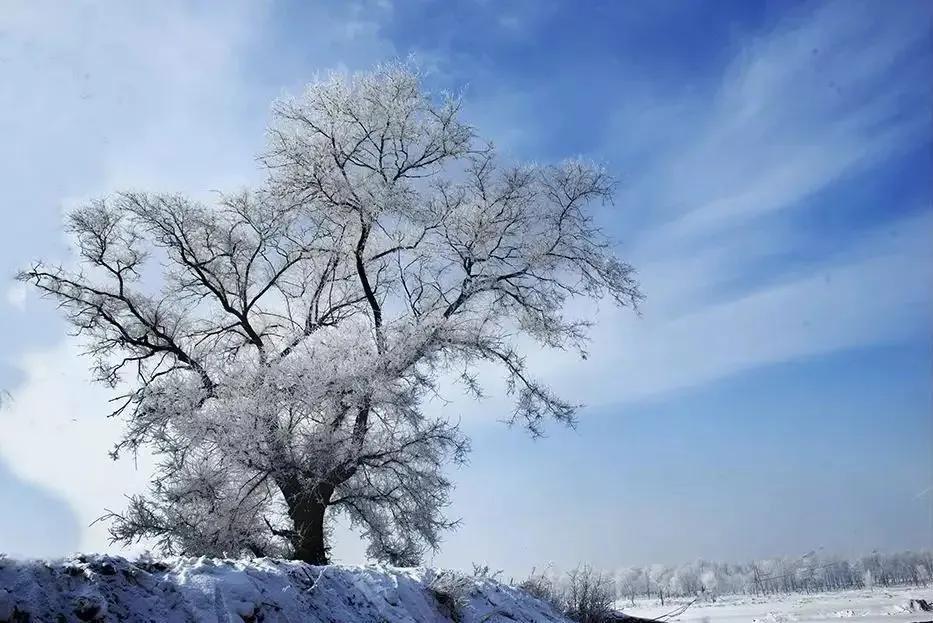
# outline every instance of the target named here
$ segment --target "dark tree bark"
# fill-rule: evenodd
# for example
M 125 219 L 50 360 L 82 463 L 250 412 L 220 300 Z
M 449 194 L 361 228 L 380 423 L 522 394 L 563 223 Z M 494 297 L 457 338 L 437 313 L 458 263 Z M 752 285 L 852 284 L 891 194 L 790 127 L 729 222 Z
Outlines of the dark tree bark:
M 325 515 L 334 491 L 334 486 L 330 484 L 321 484 L 313 488 L 310 492 L 302 489 L 295 479 L 289 479 L 280 484 L 288 509 L 289 516 L 293 523 L 293 529 L 288 535 L 293 547 L 293 558 L 314 565 L 324 565 L 329 563 L 329 548 L 326 542 L 325 525 Z

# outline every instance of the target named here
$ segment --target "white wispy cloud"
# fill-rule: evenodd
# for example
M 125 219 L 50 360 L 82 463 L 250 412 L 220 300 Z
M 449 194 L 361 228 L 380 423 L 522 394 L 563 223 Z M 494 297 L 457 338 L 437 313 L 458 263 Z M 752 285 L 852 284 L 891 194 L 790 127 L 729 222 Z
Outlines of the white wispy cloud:
M 876 166 L 930 139 L 927 94 L 917 83 L 889 79 L 894 62 L 904 62 L 924 41 L 926 26 L 897 11 L 879 15 L 864 3 L 828 3 L 787 20 L 766 37 L 748 44 L 727 68 L 711 97 L 667 101 L 644 116 L 620 120 L 612 140 L 622 144 L 629 128 L 640 142 L 628 148 L 643 155 L 647 165 L 628 174 L 619 202 L 624 210 L 660 210 L 652 222 L 627 239 L 626 255 L 637 265 L 648 300 L 641 320 L 613 312 L 600 314 L 590 360 L 578 366 L 559 356 L 545 365 L 548 373 L 581 400 L 591 405 L 636 400 L 714 381 L 754 367 L 907 338 L 922 331 L 933 305 L 930 240 L 933 218 L 930 211 L 892 223 L 882 215 L 905 206 L 876 206 L 881 221 L 847 254 L 817 249 L 797 219 L 807 200 L 837 184 L 872 176 Z M 812 258 L 796 271 L 768 278 L 760 266 L 772 257 L 792 258 L 796 250 Z M 847 204 L 828 207 L 844 214 Z
M 933 283 L 933 254 L 928 233 L 933 231 L 933 214 L 926 213 L 883 228 L 856 253 L 810 266 L 808 272 L 766 287 L 753 288 L 678 315 L 664 315 L 664 310 L 634 320 L 614 311 L 601 319 L 588 361 L 582 366 L 567 366 L 566 388 L 590 404 L 606 404 L 666 395 L 673 390 L 702 385 L 756 367 L 906 339 L 923 332 L 933 309 L 933 294 L 927 284 Z M 644 276 L 649 285 L 653 281 L 649 265 Z
M 670 235 L 675 240 L 714 233 L 771 212 L 795 207 L 800 201 L 846 176 L 856 174 L 928 136 L 927 91 L 916 81 L 891 79 L 892 65 L 923 49 L 928 26 L 900 11 L 878 12 L 876 4 L 838 2 L 821 5 L 814 13 L 788 20 L 770 36 L 747 46 L 729 67 L 711 100 L 699 98 L 670 109 L 673 114 L 653 121 L 668 132 L 674 127 L 679 141 L 654 156 L 659 166 L 631 190 L 642 199 L 650 198 L 665 206 L 676 206 L 672 220 L 643 242 L 654 246 L 657 236 Z

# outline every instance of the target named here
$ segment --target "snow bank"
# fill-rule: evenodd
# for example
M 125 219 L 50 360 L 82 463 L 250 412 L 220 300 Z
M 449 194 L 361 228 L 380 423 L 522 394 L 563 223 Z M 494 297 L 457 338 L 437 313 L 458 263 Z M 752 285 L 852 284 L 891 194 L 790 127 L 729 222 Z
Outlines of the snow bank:
M 51 562 L 0 559 L 0 621 L 54 621 L 248 622 L 409 623 L 431 622 L 482 623 L 512 622 L 567 623 L 548 606 L 524 592 L 492 580 L 417 568 L 327 566 L 317 567 L 295 562 L 266 559 L 250 561 L 197 558 L 128 561 L 122 558 L 96 555 Z

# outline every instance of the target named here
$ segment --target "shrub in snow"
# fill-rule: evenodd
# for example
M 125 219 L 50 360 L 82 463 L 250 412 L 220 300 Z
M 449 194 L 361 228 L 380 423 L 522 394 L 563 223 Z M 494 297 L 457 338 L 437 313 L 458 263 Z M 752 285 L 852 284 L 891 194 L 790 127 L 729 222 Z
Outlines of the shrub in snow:
M 570 618 L 580 623 L 605 623 L 616 620 L 616 614 L 613 605 L 616 599 L 616 595 L 612 578 L 588 565 L 582 565 L 568 573 L 566 586 L 564 590 L 564 607 L 563 612 Z
M 462 611 L 469 601 L 476 588 L 475 578 L 450 570 L 444 570 L 430 573 L 427 580 L 427 587 L 437 601 L 443 613 L 454 621 L 460 623 L 462 616 Z
M 521 590 L 549 605 L 559 611 L 563 611 L 564 607 L 563 595 L 563 591 L 555 580 L 543 574 L 533 574 L 526 579 L 518 586 Z
M 557 610 L 569 619 L 581 623 L 613 623 L 619 621 L 638 621 L 615 610 L 614 605 L 617 597 L 613 577 L 609 574 L 598 571 L 589 565 L 581 565 L 562 576 L 541 573 L 533 574 L 519 585 L 521 589 Z
M 472 563 L 472 575 L 477 578 L 487 578 L 495 580 L 501 576 L 503 572 L 501 569 L 497 570 L 493 570 L 488 564 L 482 564 Z

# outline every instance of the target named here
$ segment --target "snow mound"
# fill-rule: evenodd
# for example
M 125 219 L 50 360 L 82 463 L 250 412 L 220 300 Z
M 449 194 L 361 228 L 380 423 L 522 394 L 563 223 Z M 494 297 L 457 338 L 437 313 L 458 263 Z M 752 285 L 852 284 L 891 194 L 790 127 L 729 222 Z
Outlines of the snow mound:
M 201 558 L 142 559 L 134 562 L 118 557 L 92 555 L 51 562 L 0 559 L 0 623 L 30 621 L 78 622 L 82 621 L 203 622 L 416 623 L 516 623 L 568 623 L 544 603 L 515 588 L 490 579 L 420 568 L 329 566 L 316 567 L 297 562 L 266 559 L 248 561 Z

